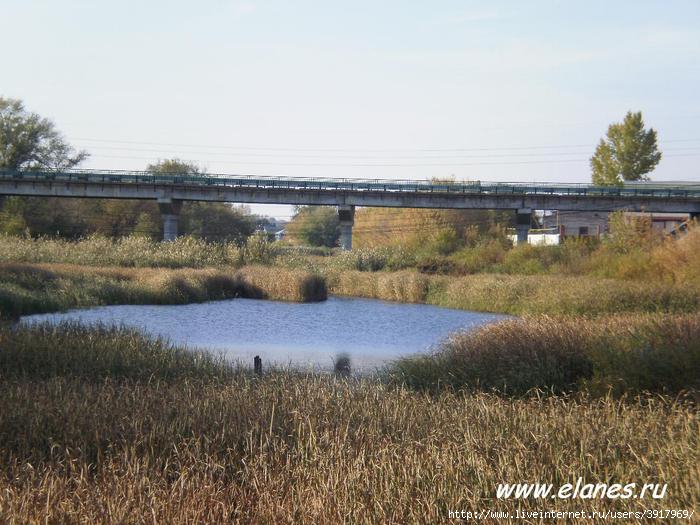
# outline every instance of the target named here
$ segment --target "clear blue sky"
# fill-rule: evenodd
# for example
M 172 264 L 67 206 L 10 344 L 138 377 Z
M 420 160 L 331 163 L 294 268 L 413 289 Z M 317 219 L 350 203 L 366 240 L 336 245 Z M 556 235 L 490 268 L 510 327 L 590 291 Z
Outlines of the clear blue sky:
M 262 0 L 138 1 L 5 0 L 0 11 L 3 56 L 0 95 L 22 98 L 29 109 L 51 117 L 72 142 L 93 154 L 85 167 L 140 169 L 153 160 L 172 157 L 195 160 L 213 172 L 373 178 L 428 178 L 454 175 L 456 179 L 590 181 L 588 158 L 610 122 L 621 120 L 627 110 L 642 110 L 647 124 L 657 130 L 665 157 L 652 177 L 659 180 L 700 180 L 700 1 L 479 2 L 459 1 L 266 1 Z M 289 210 L 263 209 L 284 216 Z

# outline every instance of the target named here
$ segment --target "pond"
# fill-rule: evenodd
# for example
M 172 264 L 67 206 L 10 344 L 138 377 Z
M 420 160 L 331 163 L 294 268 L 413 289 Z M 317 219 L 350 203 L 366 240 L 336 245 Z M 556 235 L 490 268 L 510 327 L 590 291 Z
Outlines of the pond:
M 418 304 L 401 304 L 369 299 L 331 297 L 325 302 L 301 304 L 249 299 L 237 299 L 185 305 L 127 305 L 96 307 L 59 313 L 24 316 L 21 323 L 71 320 L 89 324 L 100 323 L 138 327 L 148 333 L 165 336 L 174 342 L 193 348 L 210 350 L 251 366 L 254 356 L 259 355 L 265 363 L 317 369 L 331 369 L 335 357 L 343 353 L 349 356 L 353 370 L 371 371 L 398 357 L 428 351 L 451 333 L 460 330 L 467 330 L 508 317 L 504 315 L 471 312 Z

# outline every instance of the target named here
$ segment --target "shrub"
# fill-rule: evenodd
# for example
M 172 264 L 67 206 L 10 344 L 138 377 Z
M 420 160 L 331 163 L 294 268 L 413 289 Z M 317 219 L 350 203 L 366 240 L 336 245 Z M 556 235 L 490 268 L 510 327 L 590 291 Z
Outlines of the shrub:
M 452 256 L 456 269 L 461 273 L 477 273 L 488 269 L 494 271 L 494 266 L 502 262 L 508 249 L 503 243 L 497 240 L 491 240 L 482 242 L 473 247 L 467 247 L 458 251 Z

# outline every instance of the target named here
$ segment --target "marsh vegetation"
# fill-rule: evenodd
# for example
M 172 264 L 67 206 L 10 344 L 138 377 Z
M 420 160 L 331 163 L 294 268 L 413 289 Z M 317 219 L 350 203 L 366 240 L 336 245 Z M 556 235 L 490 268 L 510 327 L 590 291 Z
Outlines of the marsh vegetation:
M 214 522 L 311 523 L 395 523 L 444 521 L 449 509 L 467 509 L 492 501 L 495 509 L 539 509 L 538 500 L 494 500 L 495 486 L 503 480 L 569 482 L 580 476 L 590 481 L 646 480 L 670 483 L 664 504 L 674 508 L 697 508 L 700 498 L 696 481 L 700 473 L 700 426 L 694 408 L 669 397 L 629 397 L 623 402 L 607 397 L 595 399 L 537 394 L 511 398 L 486 393 L 446 392 L 434 396 L 381 382 L 271 370 L 261 378 L 203 356 L 190 354 L 165 343 L 115 328 L 86 333 L 83 327 L 34 327 L 0 332 L 2 353 L 9 352 L 0 383 L 0 519 L 19 522 Z M 586 502 L 589 509 L 629 509 L 632 504 L 599 499 Z M 552 504 L 558 508 L 579 508 L 582 502 L 562 500 Z

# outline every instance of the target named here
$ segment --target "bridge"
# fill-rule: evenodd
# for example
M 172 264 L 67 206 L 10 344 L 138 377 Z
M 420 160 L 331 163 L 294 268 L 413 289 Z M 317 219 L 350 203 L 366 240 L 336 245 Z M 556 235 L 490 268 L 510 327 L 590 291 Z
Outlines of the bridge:
M 516 215 L 516 228 L 519 241 L 527 239 L 532 210 L 587 211 L 609 212 L 619 210 L 700 214 L 700 183 L 677 184 L 673 185 L 642 183 L 630 184 L 620 187 L 605 187 L 582 184 L 538 183 L 500 183 L 476 181 L 435 181 L 280 177 L 214 174 L 188 174 L 106 170 L 0 170 L 0 195 L 122 199 L 151 199 L 158 203 L 163 219 L 165 240 L 173 240 L 178 235 L 178 218 L 182 201 L 194 201 L 337 206 L 341 229 L 341 247 L 351 249 L 355 206 L 412 208 L 475 209 L 512 210 Z

